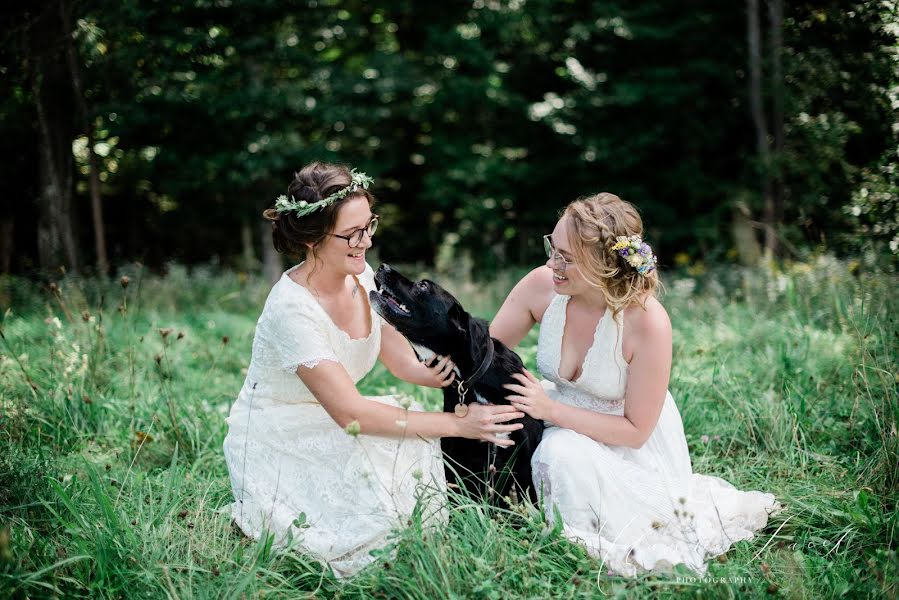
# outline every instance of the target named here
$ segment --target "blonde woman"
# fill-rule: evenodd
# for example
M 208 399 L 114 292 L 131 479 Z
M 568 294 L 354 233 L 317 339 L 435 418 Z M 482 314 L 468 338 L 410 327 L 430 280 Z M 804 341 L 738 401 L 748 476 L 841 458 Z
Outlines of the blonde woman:
M 507 385 L 513 406 L 533 417 L 545 420 L 548 426 L 532 460 L 535 487 L 542 496 L 549 519 L 558 507 L 567 537 L 581 542 L 613 571 L 623 575 L 669 570 L 678 563 L 704 574 L 707 560 L 766 525 L 769 514 L 779 506 L 773 495 L 755 491 L 741 492 L 723 479 L 693 473 L 680 415 L 668 387 L 672 357 L 672 328 L 666 311 L 655 295 L 658 284 L 655 255 L 643 238 L 642 220 L 634 207 L 611 193 L 601 193 L 567 205 L 552 233 L 544 237 L 548 263 L 530 272 L 512 290 L 491 325 L 491 335 L 514 348 L 537 322 L 541 324 L 536 361 L 544 381 L 527 372 L 516 376 L 520 383 Z
M 292 537 L 301 549 L 329 564 L 338 576 L 350 576 L 375 559 L 369 552 L 385 544 L 392 529 L 406 524 L 420 495 L 439 500 L 446 487 L 438 437 L 451 436 L 480 439 L 508 447 L 513 442 L 496 436 L 522 427 L 506 422 L 524 415 L 510 406 L 474 406 L 464 419 L 451 414 L 424 412 L 418 404 L 396 396 L 364 397 L 355 386 L 379 360 L 397 377 L 421 385 L 440 388 L 453 382 L 453 363 L 446 357 L 429 367 L 419 363 L 409 343 L 370 307 L 367 294 L 374 289 L 373 272 L 365 259 L 378 225 L 367 176 L 340 165 L 315 162 L 303 168 L 265 216 L 272 224 L 274 245 L 279 252 L 307 259 L 284 272 L 269 294 L 256 327 L 246 380 L 228 416 L 224 452 L 235 500 L 230 508 L 233 519 L 246 535 L 256 538 L 272 533 L 279 547 Z

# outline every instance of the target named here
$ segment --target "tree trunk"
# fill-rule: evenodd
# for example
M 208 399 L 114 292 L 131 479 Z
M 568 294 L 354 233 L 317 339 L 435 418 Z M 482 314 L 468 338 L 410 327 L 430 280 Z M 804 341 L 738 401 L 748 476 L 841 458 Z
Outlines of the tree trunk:
M 782 224 L 784 217 L 784 188 L 782 172 L 782 165 L 784 145 L 784 95 L 782 58 L 783 46 L 783 0 L 768 0 L 769 28 L 769 34 L 772 74 L 771 78 L 772 110 L 772 129 L 774 146 L 773 157 L 775 165 L 773 181 L 773 219 L 776 224 Z
M 88 153 L 89 185 L 94 233 L 95 237 L 95 247 L 98 272 L 105 277 L 108 273 L 109 269 L 105 238 L 105 231 L 103 218 L 99 174 L 99 161 L 94 149 L 95 137 L 95 130 L 84 93 L 78 56 L 73 39 L 74 31 L 72 30 L 69 6 L 67 0 L 60 0 L 60 14 L 65 32 L 65 48 L 75 101 L 78 108 L 82 130 L 88 139 Z
M 263 264 L 263 273 L 267 280 L 274 284 L 281 277 L 283 269 L 283 263 L 280 255 L 275 249 L 272 240 L 272 230 L 270 221 L 263 220 L 260 224 L 260 230 L 262 242 Z
M 74 233 L 72 207 L 74 169 L 71 147 L 74 129 L 71 117 L 71 84 L 61 42 L 65 34 L 55 0 L 50 0 L 44 6 L 29 32 L 30 76 L 38 120 L 37 142 L 39 153 L 38 176 L 38 251 L 40 266 L 48 270 L 63 266 L 73 273 L 78 271 L 78 255 Z
M 8 217 L 0 219 L 0 273 L 9 273 L 11 270 L 12 257 L 14 244 L 14 226 L 15 222 L 13 217 Z
M 750 102 L 751 114 L 755 131 L 757 153 L 760 164 L 759 171 L 763 201 L 763 222 L 765 229 L 765 248 L 767 253 L 772 254 L 776 251 L 776 233 L 774 227 L 774 207 L 772 189 L 770 177 L 770 150 L 762 97 L 762 62 L 761 53 L 759 11 L 758 0 L 747 0 L 748 17 L 747 22 L 747 29 L 749 53 L 750 88 Z
M 751 218 L 751 211 L 745 201 L 738 199 L 733 206 L 731 232 L 739 262 L 745 266 L 757 266 L 761 258 L 761 252 Z
M 252 232 L 252 224 L 244 220 L 241 224 L 241 243 L 242 247 L 241 268 L 246 271 L 256 271 L 259 265 L 255 254 L 253 237 Z

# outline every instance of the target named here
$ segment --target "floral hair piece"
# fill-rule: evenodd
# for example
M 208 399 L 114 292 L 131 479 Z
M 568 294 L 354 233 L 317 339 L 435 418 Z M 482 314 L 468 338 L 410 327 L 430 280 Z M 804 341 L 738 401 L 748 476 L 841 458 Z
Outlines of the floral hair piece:
M 640 236 L 634 235 L 629 236 L 620 236 L 616 237 L 616 242 L 611 249 L 621 256 L 628 264 L 636 269 L 639 275 L 646 276 L 656 268 L 657 258 L 653 253 L 651 247 L 642 240 Z
M 328 206 L 354 192 L 360 189 L 367 189 L 375 181 L 371 177 L 362 172 L 351 169 L 351 183 L 347 186 L 333 193 L 327 197 L 317 202 L 297 201 L 291 195 L 289 200 L 288 196 L 283 194 L 278 196 L 275 203 L 275 210 L 279 213 L 294 211 L 297 217 L 301 217 Z

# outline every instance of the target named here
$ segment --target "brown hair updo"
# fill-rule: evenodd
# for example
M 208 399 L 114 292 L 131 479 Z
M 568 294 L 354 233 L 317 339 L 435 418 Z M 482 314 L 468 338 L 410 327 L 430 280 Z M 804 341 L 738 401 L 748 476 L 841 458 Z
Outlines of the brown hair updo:
M 562 215 L 568 217 L 571 225 L 569 244 L 571 244 L 576 264 L 587 283 L 600 290 L 615 316 L 629 305 L 636 304 L 645 307 L 644 298 L 646 294 L 655 295 L 659 284 L 658 273 L 654 270 L 643 277 L 612 249 L 618 236 L 643 235 L 642 219 L 633 205 L 610 193 L 603 192 L 592 196 L 577 199 L 565 208 Z
M 367 190 L 361 187 L 346 196 L 323 208 L 301 217 L 297 216 L 293 211 L 278 212 L 275 208 L 267 208 L 262 215 L 272 223 L 272 236 L 274 247 L 279 252 L 295 258 L 306 256 L 307 244 L 311 244 L 312 252 L 322 244 L 335 225 L 340 208 L 348 200 L 362 196 L 366 198 L 370 207 L 375 202 L 374 196 Z M 297 201 L 317 202 L 346 187 L 352 183 L 351 171 L 345 166 L 315 161 L 305 166 L 295 175 L 287 190 L 287 195 Z

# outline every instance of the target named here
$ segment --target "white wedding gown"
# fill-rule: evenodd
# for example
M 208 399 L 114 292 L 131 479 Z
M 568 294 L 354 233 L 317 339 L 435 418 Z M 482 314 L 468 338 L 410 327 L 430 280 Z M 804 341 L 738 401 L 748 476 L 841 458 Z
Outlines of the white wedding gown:
M 397 439 L 365 435 L 351 436 L 330 417 L 295 372 L 299 365 L 313 367 L 324 359 L 341 363 L 355 383 L 366 376 L 380 353 L 381 319 L 372 309 L 370 336 L 354 339 L 337 327 L 309 290 L 287 277 L 296 266 L 284 273 L 269 294 L 256 327 L 247 377 L 226 421 L 229 427 L 224 443 L 224 454 L 230 475 L 235 502 L 231 506 L 232 517 L 245 534 L 258 539 L 266 529 L 275 535 L 275 545 L 284 546 L 290 532 L 301 549 L 330 564 L 337 576 L 350 576 L 373 560 L 369 552 L 385 544 L 392 528 L 405 525 L 420 495 L 426 515 L 442 510 L 445 481 L 439 440 Z M 366 293 L 374 288 L 373 271 L 369 265 L 359 279 Z M 400 397 L 380 396 L 367 399 L 396 406 L 403 404 Z M 297 527 L 293 521 L 305 512 L 305 526 Z M 413 402 L 409 408 L 423 410 Z
M 780 508 L 772 494 L 755 491 L 740 491 L 721 478 L 693 473 L 679 411 L 669 391 L 654 432 L 640 449 L 602 444 L 587 436 L 549 424 L 532 459 L 535 488 L 542 493 L 548 518 L 553 521 L 554 505 L 562 516 L 563 531 L 567 538 L 580 542 L 609 569 L 624 576 L 649 571 L 667 571 L 680 562 L 699 574 L 706 574 L 706 560 L 725 552 L 735 542 L 753 537 L 753 532 L 765 526 L 770 513 Z M 623 312 L 615 320 L 608 309 L 596 327 L 594 342 L 585 356 L 581 375 L 573 383 L 558 375 L 568 296 L 556 295 L 545 313 L 540 328 L 537 362 L 548 396 L 563 403 L 601 413 L 623 416 L 628 367 L 622 353 Z

